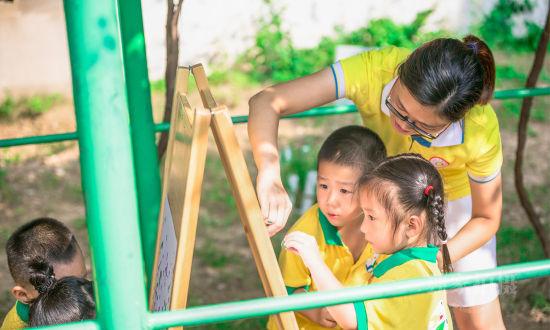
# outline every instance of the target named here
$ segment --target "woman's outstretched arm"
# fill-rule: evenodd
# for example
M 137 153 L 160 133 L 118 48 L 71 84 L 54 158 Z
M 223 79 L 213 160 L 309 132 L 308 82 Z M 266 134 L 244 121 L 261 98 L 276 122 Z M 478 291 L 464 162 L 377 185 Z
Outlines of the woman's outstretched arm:
M 271 237 L 284 228 L 292 207 L 290 200 L 281 179 L 277 139 L 279 119 L 283 116 L 301 112 L 334 101 L 336 97 L 335 83 L 331 69 L 327 68 L 313 74 L 291 81 L 269 87 L 255 95 L 249 100 L 249 115 L 248 132 L 254 158 L 258 171 L 256 183 L 256 188 L 263 216 L 268 228 Z

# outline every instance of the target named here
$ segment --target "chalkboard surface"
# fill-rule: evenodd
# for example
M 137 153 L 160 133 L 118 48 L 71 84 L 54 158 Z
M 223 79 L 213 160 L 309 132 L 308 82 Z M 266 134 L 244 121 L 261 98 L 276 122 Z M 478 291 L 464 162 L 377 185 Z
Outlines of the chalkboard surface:
M 174 268 L 176 260 L 177 242 L 175 230 L 168 198 L 166 198 L 164 205 L 164 216 L 160 243 L 159 247 L 160 251 L 156 265 L 157 269 L 155 288 L 153 298 L 153 304 L 152 309 L 155 311 L 161 311 L 168 310 L 170 306 L 172 289 Z

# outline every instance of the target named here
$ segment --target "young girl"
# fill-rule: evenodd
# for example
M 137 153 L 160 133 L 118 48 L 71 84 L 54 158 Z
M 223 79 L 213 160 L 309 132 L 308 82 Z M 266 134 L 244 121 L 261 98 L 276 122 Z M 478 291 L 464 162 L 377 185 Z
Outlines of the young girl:
M 38 259 L 30 262 L 30 281 L 40 295 L 31 303 L 29 314 L 29 325 L 33 327 L 66 323 L 79 321 L 95 318 L 95 304 L 92 283 L 87 279 L 71 276 L 56 280 L 52 265 L 43 259 Z
M 444 258 L 444 272 L 450 272 L 451 268 L 446 245 L 447 237 L 444 218 L 443 184 L 438 172 L 429 162 L 415 154 L 404 154 L 399 156 L 389 158 L 360 180 L 360 204 L 364 214 L 361 230 L 376 253 L 380 254 L 374 266 L 373 275 L 367 283 L 382 283 L 405 279 L 441 275 L 437 263 L 438 248 L 428 243 L 441 242 Z M 327 307 L 329 313 L 342 328 L 350 329 L 448 329 L 453 327 L 447 307 L 445 290 L 420 294 Z M 299 254 L 309 271 L 319 290 L 341 289 L 342 285 L 323 261 L 314 238 L 303 232 L 294 232 L 285 237 L 284 244 L 286 248 Z
M 501 167 L 503 159 L 498 120 L 489 102 L 493 94 L 495 82 L 495 64 L 491 51 L 481 39 L 470 35 L 461 40 L 452 38 L 439 38 L 428 42 L 413 51 L 392 46 L 375 49 L 344 59 L 314 74 L 270 87 L 257 94 L 249 101 L 250 111 L 248 130 L 255 161 L 258 171 L 256 187 L 268 230 L 272 235 L 283 228 L 292 205 L 280 179 L 279 156 L 277 146 L 277 130 L 279 118 L 304 111 L 341 98 L 348 98 L 354 102 L 365 125 L 378 134 L 385 144 L 388 154 L 418 153 L 435 165 L 442 176 L 447 204 L 446 220 L 449 237 L 448 246 L 454 270 L 460 272 L 494 268 L 497 264 L 495 235 L 500 225 L 502 205 Z M 489 284 L 456 289 L 448 291 L 448 299 L 458 326 L 464 329 L 504 329 L 498 296 L 498 284 Z
M 359 178 L 370 171 L 386 157 L 384 145 L 378 136 L 367 128 L 359 126 L 347 126 L 338 129 L 328 136 L 318 153 L 317 182 L 317 204 L 306 211 L 290 230 L 290 232 L 299 231 L 311 235 L 322 253 L 324 262 L 337 279 L 345 286 L 359 285 L 365 282 L 368 276 L 365 264 L 374 257 L 372 249 L 367 243 L 360 231 L 361 222 L 363 217 L 356 189 Z M 289 294 L 317 290 L 316 281 L 312 279 L 307 268 L 298 256 L 283 249 L 279 259 L 282 273 Z M 315 330 L 333 328 L 337 325 L 325 308 L 302 311 L 296 314 L 299 329 Z M 268 329 L 276 329 L 275 323 L 271 318 L 268 325 Z

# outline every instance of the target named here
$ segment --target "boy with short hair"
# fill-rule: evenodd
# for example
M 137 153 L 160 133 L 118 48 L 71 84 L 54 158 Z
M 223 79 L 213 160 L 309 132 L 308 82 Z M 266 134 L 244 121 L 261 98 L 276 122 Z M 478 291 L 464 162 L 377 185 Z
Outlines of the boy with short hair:
M 13 308 L 7 313 L 0 330 L 22 329 L 28 326 L 29 304 L 38 297 L 38 292 L 29 281 L 30 271 L 28 263 L 41 257 L 53 265 L 55 277 L 59 279 L 68 276 L 85 277 L 87 273 L 83 253 L 73 233 L 60 221 L 50 218 L 38 218 L 20 227 L 11 235 L 6 244 L 6 251 L 9 269 L 15 284 L 11 290 L 12 294 L 17 300 Z
M 346 286 L 362 285 L 370 276 L 376 256 L 372 248 L 367 242 L 360 230 L 363 214 L 356 189 L 360 178 L 371 171 L 386 158 L 386 148 L 377 134 L 365 127 L 353 125 L 339 128 L 328 136 L 321 147 L 317 158 L 317 203 L 302 215 L 288 232 L 301 231 L 315 237 L 324 261 L 339 280 Z M 299 255 L 284 249 L 280 252 L 279 262 L 283 278 L 289 294 L 307 291 L 317 291 L 317 287 L 308 269 L 301 259 Z M 328 313 L 327 307 L 295 312 L 299 329 L 312 330 L 341 329 Z M 266 327 L 270 330 L 277 328 L 272 316 Z

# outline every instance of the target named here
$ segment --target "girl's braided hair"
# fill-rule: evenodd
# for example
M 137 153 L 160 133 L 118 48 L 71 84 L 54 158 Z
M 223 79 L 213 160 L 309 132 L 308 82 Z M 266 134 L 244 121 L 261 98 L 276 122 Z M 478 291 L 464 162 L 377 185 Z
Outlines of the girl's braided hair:
M 394 222 L 396 229 L 398 223 L 409 214 L 419 215 L 425 212 L 427 219 L 425 232 L 428 242 L 435 243 L 439 240 L 442 249 L 444 265 L 443 272 L 453 272 L 447 245 L 447 235 L 445 223 L 445 205 L 442 179 L 435 167 L 428 161 L 417 154 L 408 153 L 387 158 L 375 169 L 360 180 L 360 187 L 367 186 L 368 192 L 374 194 Z

